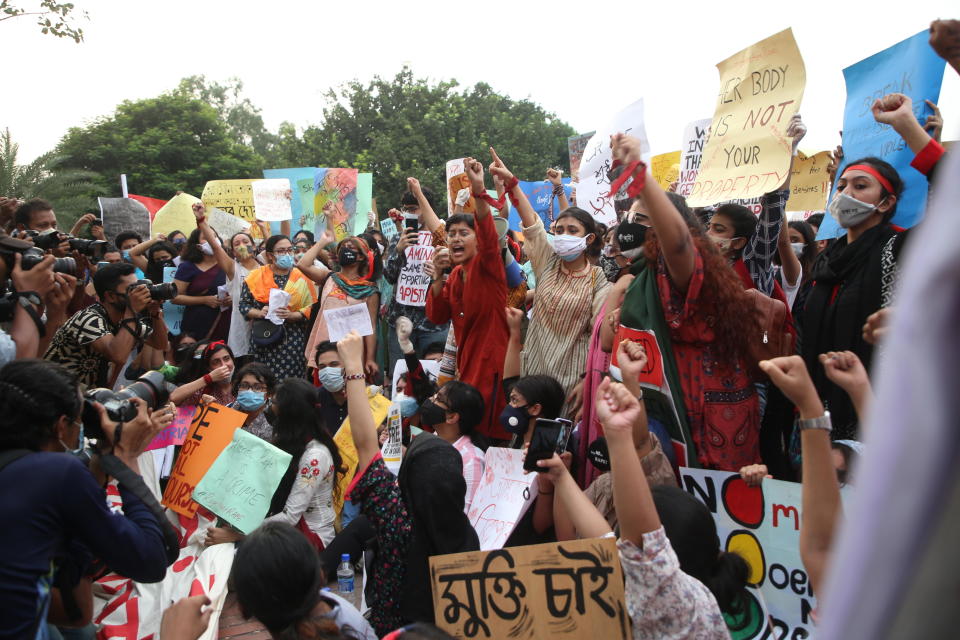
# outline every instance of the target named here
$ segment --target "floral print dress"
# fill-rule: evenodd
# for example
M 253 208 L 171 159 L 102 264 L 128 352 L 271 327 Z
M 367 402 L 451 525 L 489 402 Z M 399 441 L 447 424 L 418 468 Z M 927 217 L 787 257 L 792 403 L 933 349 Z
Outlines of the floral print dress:
M 331 542 L 336 534 L 334 524 L 336 517 L 332 497 L 335 475 L 332 455 L 326 446 L 316 440 L 311 440 L 301 456 L 298 474 L 282 511 L 266 519 L 265 522 L 285 522 L 296 527 L 302 519 L 309 530 L 318 536 L 326 547 Z

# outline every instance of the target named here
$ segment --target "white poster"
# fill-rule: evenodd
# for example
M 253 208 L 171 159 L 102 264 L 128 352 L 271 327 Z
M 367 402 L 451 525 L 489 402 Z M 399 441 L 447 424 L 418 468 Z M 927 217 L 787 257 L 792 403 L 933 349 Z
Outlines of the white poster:
M 435 251 L 432 241 L 432 235 L 430 231 L 422 230 L 418 233 L 418 245 L 409 246 L 405 251 L 406 261 L 400 272 L 395 288 L 395 299 L 400 304 L 409 306 L 422 307 L 426 305 L 427 291 L 431 283 L 431 278 L 424 272 L 423 265 L 433 260 Z
M 372 335 L 373 331 L 369 311 L 365 303 L 361 303 L 339 308 L 325 310 L 323 314 L 328 328 L 329 341 L 338 342 L 349 334 L 351 330 L 356 330 L 360 336 Z
M 468 516 L 479 538 L 481 551 L 501 549 L 537 495 L 538 489 L 538 473 L 525 474 L 523 470 L 522 450 L 491 447 L 486 450 L 484 476 L 475 494 Z
M 252 182 L 252 192 L 255 215 L 258 220 L 269 221 L 280 221 L 292 219 L 292 191 L 289 179 L 270 179 L 256 180 Z
M 680 176 L 677 193 L 685 197 L 689 195 L 700 168 L 703 150 L 709 134 L 711 119 L 707 118 L 691 122 L 687 124 L 684 131 L 681 149 Z

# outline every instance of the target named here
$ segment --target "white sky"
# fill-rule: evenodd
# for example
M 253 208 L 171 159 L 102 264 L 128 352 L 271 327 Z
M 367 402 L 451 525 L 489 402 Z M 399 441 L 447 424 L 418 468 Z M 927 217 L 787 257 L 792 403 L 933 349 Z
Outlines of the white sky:
M 243 79 L 247 96 L 260 108 L 271 131 L 286 119 L 301 127 L 320 121 L 324 90 L 355 78 L 365 82 L 375 74 L 390 78 L 407 62 L 417 75 L 436 80 L 454 78 L 466 86 L 481 80 L 516 99 L 530 98 L 583 132 L 598 128 L 615 112 L 642 96 L 646 102 L 646 128 L 655 154 L 679 149 L 684 125 L 691 120 L 711 117 L 718 88 L 717 61 L 790 25 L 804 57 L 807 81 L 801 112 L 810 132 L 800 148 L 811 151 L 833 148 L 838 141 L 845 96 L 842 69 L 927 27 L 933 18 L 960 18 L 956 0 L 929 0 L 909 11 L 892 11 L 894 3 L 830 2 L 815 0 L 802 3 L 736 0 L 649 3 L 641 0 L 594 2 L 533 2 L 493 0 L 478 3 L 370 1 L 332 3 L 314 0 L 255 2 L 244 0 L 75 0 L 90 13 L 82 45 L 42 35 L 29 17 L 0 23 L 5 59 L 0 75 L 7 97 L 0 112 L 0 126 L 8 126 L 20 147 L 21 164 L 54 147 L 66 130 L 111 112 L 121 100 L 152 97 L 175 87 L 182 77 L 199 73 L 220 82 L 234 75 Z M 944 140 L 960 139 L 960 78 L 947 66 L 940 103 L 946 122 Z

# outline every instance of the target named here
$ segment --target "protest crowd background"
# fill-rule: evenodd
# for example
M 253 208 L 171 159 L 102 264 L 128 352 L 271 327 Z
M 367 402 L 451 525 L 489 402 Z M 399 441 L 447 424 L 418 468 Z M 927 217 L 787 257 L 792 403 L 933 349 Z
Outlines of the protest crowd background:
M 956 516 L 956 313 L 960 284 L 955 213 L 960 175 L 937 105 L 944 74 L 960 73 L 960 20 L 936 20 L 926 29 L 845 69 L 848 103 L 835 149 L 805 148 L 804 62 L 790 28 L 741 49 L 720 63 L 717 101 L 676 136 L 679 150 L 650 149 L 642 97 L 580 134 L 553 120 L 525 132 L 523 107 L 504 104 L 504 136 L 488 130 L 466 149 L 423 148 L 424 162 L 252 169 L 243 144 L 214 136 L 189 151 L 197 166 L 164 175 L 160 139 L 123 158 L 111 145 L 163 110 L 178 109 L 215 123 L 253 112 L 226 108 L 224 87 L 189 77 L 174 94 L 122 106 L 114 117 L 70 131 L 34 181 L 21 166 L 0 202 L 0 638 L 362 638 L 949 638 L 957 627 Z M 342 104 L 313 135 L 347 157 L 378 153 L 374 134 L 353 129 Z M 120 162 L 116 193 L 98 171 Z M 352 85 L 355 96 L 386 89 L 381 85 Z M 486 99 L 482 92 L 456 96 L 475 107 Z

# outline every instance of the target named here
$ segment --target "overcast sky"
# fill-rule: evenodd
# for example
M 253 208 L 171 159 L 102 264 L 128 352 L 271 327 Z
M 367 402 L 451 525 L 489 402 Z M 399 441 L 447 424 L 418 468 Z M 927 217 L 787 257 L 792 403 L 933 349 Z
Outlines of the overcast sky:
M 7 91 L 0 119 L 20 144 L 21 164 L 54 147 L 66 130 L 112 112 L 119 101 L 151 97 L 174 88 L 185 75 L 202 74 L 215 81 L 237 76 L 273 131 L 285 119 L 301 127 L 320 121 L 324 90 L 352 79 L 367 80 L 376 74 L 391 78 L 406 62 L 419 75 L 436 80 L 453 78 L 466 86 L 482 80 L 515 99 L 530 98 L 583 132 L 598 128 L 618 110 L 642 96 L 646 102 L 646 126 L 654 154 L 679 149 L 685 122 L 712 116 L 719 83 L 715 64 L 742 48 L 791 26 L 806 63 L 807 86 L 800 111 L 810 130 L 802 148 L 814 152 L 837 144 L 845 97 L 842 69 L 925 28 L 933 18 L 960 17 L 957 0 L 932 0 L 892 13 L 880 3 L 685 0 L 677 2 L 535 2 L 494 0 L 483 2 L 355 2 L 210 0 L 74 0 L 91 18 L 83 24 L 87 40 L 80 44 L 41 35 L 29 17 L 0 23 L 5 59 L 0 77 Z M 960 78 L 947 66 L 940 103 L 947 124 L 943 139 L 960 139 Z

